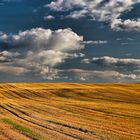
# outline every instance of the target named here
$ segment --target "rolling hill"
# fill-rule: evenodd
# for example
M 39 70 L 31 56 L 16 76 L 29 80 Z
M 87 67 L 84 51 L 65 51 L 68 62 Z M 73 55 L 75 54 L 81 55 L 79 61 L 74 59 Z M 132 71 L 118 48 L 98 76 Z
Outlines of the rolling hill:
M 0 140 L 139 140 L 140 138 L 140 84 L 89 84 L 67 83 L 1 83 L 0 86 Z

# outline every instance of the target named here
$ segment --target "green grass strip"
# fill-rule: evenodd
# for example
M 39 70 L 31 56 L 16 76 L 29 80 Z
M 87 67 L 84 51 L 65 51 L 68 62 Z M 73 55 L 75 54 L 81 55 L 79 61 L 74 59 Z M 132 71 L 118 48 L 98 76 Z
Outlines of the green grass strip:
M 31 130 L 31 129 L 21 125 L 15 122 L 14 122 L 11 120 L 7 118 L 4 118 L 0 120 L 4 121 L 3 122 L 12 126 L 19 131 L 27 136 L 31 137 L 33 140 L 47 140 L 47 139 L 43 137 L 39 134 Z

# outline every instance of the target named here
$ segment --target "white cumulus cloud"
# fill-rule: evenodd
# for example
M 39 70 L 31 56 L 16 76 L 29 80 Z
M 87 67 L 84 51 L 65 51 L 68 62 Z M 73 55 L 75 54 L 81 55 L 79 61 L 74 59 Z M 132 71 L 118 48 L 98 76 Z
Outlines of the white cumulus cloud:
M 125 12 L 131 11 L 133 7 L 134 4 L 140 3 L 140 0 L 108 0 L 110 1 L 102 0 L 55 0 L 57 1 L 52 1 L 50 4 L 46 5 L 48 7 L 53 10 L 58 11 L 70 11 L 70 13 L 65 17 L 71 18 L 78 19 L 82 17 L 89 17 L 93 20 L 104 21 L 102 22 L 107 22 L 110 24 L 111 28 L 116 29 L 133 30 L 140 31 L 140 23 L 139 19 L 125 20 L 120 19 L 121 15 Z
M 28 30 L 23 32 L 19 32 L 19 34 L 15 35 L 9 35 L 2 33 L 0 33 L 0 42 L 1 44 L 5 44 L 7 45 L 9 49 L 8 50 L 0 51 L 0 65 L 5 65 L 4 69 L 7 65 L 6 66 L 7 61 L 11 66 L 15 66 L 16 67 L 15 71 L 19 67 L 21 70 L 21 67 L 28 69 L 28 71 L 33 71 L 34 73 L 42 75 L 43 77 L 51 79 L 51 75 L 54 78 L 57 74 L 57 70 L 55 67 L 59 64 L 64 63 L 66 59 L 70 59 L 84 56 L 84 54 L 81 54 L 79 50 L 83 49 L 84 48 L 83 41 L 83 37 L 79 36 L 70 29 L 61 29 L 54 31 L 53 31 L 49 29 L 36 28 L 34 29 Z

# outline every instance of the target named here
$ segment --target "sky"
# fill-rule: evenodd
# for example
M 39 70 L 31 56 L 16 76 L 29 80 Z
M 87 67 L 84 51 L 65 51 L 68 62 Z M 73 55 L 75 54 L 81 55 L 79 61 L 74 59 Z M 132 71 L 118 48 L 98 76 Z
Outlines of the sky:
M 82 82 L 87 83 L 117 82 L 140 82 L 140 0 L 0 0 L 0 82 Z

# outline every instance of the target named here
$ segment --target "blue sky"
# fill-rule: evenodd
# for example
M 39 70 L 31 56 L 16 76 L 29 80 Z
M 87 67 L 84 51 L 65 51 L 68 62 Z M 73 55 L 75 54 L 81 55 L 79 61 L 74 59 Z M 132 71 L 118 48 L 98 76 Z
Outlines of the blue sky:
M 140 82 L 140 0 L 84 0 L 17 0 L 0 0 L 0 82 L 28 82 L 32 81 L 34 82 L 38 81 L 71 82 Z

